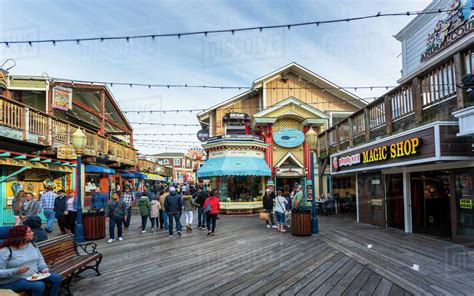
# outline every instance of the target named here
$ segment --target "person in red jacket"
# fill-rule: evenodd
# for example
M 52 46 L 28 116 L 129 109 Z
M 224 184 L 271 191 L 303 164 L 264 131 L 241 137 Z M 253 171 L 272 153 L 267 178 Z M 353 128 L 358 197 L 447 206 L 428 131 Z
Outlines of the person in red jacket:
M 220 207 L 220 203 L 218 198 L 215 196 L 215 192 L 211 190 L 210 195 L 207 199 L 206 198 L 203 208 L 206 210 L 207 205 L 210 205 L 210 210 L 207 214 L 206 225 L 207 223 L 208 234 L 206 235 L 214 235 L 216 224 L 217 215 L 219 211 Z M 212 223 L 212 232 L 211 229 L 211 221 Z

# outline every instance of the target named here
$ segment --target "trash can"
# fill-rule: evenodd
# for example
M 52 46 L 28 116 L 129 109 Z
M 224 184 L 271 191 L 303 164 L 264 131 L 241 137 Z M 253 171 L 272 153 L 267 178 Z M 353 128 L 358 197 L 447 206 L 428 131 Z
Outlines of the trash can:
M 84 213 L 83 215 L 84 235 L 86 240 L 92 240 L 101 239 L 105 237 L 105 215 L 102 211 L 102 213 Z
M 311 210 L 309 209 L 292 209 L 291 216 L 291 234 L 297 236 L 310 236 L 311 234 Z

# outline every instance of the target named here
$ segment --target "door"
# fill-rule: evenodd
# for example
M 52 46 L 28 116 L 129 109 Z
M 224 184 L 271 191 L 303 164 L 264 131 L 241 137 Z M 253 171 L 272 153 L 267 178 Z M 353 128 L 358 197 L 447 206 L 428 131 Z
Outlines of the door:
M 387 191 L 386 195 L 388 220 L 388 226 L 397 228 L 404 229 L 404 210 L 403 187 L 403 174 L 393 174 L 386 176 L 387 182 Z

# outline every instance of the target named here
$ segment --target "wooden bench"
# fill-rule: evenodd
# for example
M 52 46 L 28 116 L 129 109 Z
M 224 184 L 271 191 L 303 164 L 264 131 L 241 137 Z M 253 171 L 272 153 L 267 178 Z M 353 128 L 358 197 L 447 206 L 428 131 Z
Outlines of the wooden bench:
M 63 284 L 70 295 L 72 295 L 69 287 L 71 282 L 75 277 L 77 275 L 88 269 L 92 269 L 96 271 L 96 275 L 100 277 L 99 266 L 102 259 L 102 255 L 96 251 L 97 244 L 93 242 L 89 242 L 76 244 L 72 235 L 63 235 L 38 243 L 37 245 L 41 252 L 51 272 L 55 272 L 59 274 L 63 277 Z M 83 250 L 80 254 L 79 249 Z

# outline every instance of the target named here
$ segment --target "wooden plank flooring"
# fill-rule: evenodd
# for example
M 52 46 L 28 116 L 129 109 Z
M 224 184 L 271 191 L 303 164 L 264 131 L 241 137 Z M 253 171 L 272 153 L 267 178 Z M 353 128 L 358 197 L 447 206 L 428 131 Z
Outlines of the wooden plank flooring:
M 133 226 L 124 234 L 124 241 L 107 244 L 105 239 L 97 241 L 98 249 L 104 256 L 101 266 L 102 276 L 96 277 L 92 271 L 86 271 L 73 282 L 72 289 L 75 295 L 293 295 L 407 295 L 415 294 L 436 295 L 442 294 L 469 295 L 474 294 L 474 285 L 471 280 L 474 269 L 474 252 L 470 249 L 442 241 L 414 234 L 407 234 L 395 229 L 385 229 L 363 224 L 358 224 L 346 217 L 319 217 L 320 234 L 310 237 L 294 237 L 289 232 L 282 234 L 268 228 L 255 216 L 238 217 L 232 216 L 220 216 L 215 237 L 207 237 L 206 231 L 195 229 L 190 233 L 185 231 L 180 239 L 176 234 L 172 239 L 164 232 L 141 234 L 138 228 L 140 217 L 135 215 L 132 219 Z M 419 264 L 419 272 L 411 268 L 413 264 Z

